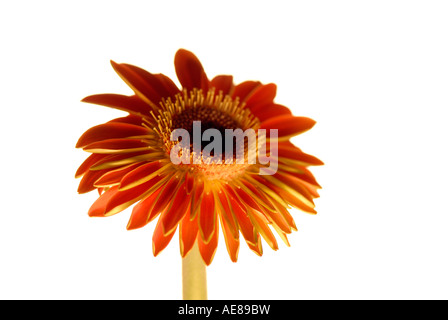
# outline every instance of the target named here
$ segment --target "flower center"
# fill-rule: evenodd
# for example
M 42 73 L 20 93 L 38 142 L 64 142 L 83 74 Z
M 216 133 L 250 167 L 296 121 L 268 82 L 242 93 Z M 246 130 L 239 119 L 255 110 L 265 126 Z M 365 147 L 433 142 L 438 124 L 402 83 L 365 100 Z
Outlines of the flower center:
M 184 135 L 178 140 L 173 140 L 173 134 L 176 129 L 183 129 L 191 141 L 183 141 L 183 149 L 179 152 L 190 157 L 188 169 L 194 168 L 200 171 L 210 179 L 229 179 L 248 166 L 229 162 L 228 151 L 232 152 L 232 161 L 238 155 L 244 154 L 248 147 L 246 139 L 239 151 L 234 139 L 230 144 L 230 140 L 226 139 L 226 133 L 240 129 L 241 133 L 249 129 L 257 130 L 260 124 L 258 119 L 236 99 L 226 96 L 221 93 L 215 94 L 214 89 L 209 90 L 205 96 L 201 90 L 195 89 L 189 92 L 184 90 L 183 94 L 178 94 L 173 102 L 171 99 L 163 100 L 158 115 L 152 115 L 157 122 L 155 130 L 161 138 L 166 152 L 170 154 L 174 147 L 185 139 Z M 214 136 L 208 139 L 202 139 L 209 129 L 215 129 L 213 134 L 218 134 L 222 137 L 216 142 Z M 214 148 L 210 149 L 209 144 L 213 142 L 219 143 L 220 155 Z M 216 157 L 220 160 L 218 165 Z
M 225 133 L 225 129 L 238 129 L 239 127 L 238 123 L 229 115 L 225 113 L 220 110 L 203 105 L 195 108 L 190 108 L 186 109 L 181 113 L 173 116 L 173 128 L 181 128 L 187 130 L 190 136 L 194 136 L 193 127 L 195 121 L 200 121 L 201 137 L 205 131 L 209 129 L 217 129 L 224 138 Z M 205 145 L 201 144 L 201 151 Z

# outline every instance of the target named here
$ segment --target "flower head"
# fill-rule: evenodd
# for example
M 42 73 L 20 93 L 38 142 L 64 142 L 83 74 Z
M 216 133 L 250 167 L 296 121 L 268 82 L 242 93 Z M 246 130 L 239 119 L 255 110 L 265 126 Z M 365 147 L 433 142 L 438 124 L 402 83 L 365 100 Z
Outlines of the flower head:
M 276 91 L 276 84 L 263 84 L 257 81 L 246 81 L 235 85 L 231 75 L 219 75 L 210 80 L 196 56 L 188 51 L 181 49 L 175 55 L 175 68 L 182 89 L 178 88 L 171 79 L 162 74 L 153 74 L 133 65 L 111 62 L 115 71 L 134 91 L 135 95 L 101 94 L 86 97 L 82 101 L 127 111 L 130 115 L 90 128 L 81 136 L 76 146 L 92 154 L 77 169 L 76 177 L 81 177 L 78 193 L 85 193 L 97 189 L 100 195 L 88 212 L 89 216 L 102 217 L 114 215 L 134 205 L 127 229 L 140 228 L 157 218 L 153 239 L 153 251 L 155 256 L 166 247 L 178 229 L 181 255 L 185 256 L 197 241 L 202 258 L 207 265 L 211 263 L 217 247 L 220 228 L 222 231 L 231 261 L 237 261 L 241 234 L 251 250 L 262 256 L 261 237 L 275 250 L 279 249 L 272 229 L 276 231 L 282 240 L 288 245 L 287 235 L 297 228 L 287 209 L 293 207 L 309 213 L 315 213 L 313 199 L 319 196 L 317 191 L 320 187 L 307 167 L 323 164 L 320 160 L 303 152 L 291 143 L 289 139 L 312 128 L 315 122 L 309 118 L 293 116 L 288 108 L 274 102 Z

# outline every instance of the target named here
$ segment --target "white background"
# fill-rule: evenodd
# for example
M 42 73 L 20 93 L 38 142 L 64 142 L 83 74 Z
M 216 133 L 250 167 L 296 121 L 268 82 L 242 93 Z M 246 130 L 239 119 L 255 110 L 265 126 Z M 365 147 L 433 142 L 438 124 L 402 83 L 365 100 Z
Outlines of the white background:
M 109 60 L 134 64 L 155 73 L 161 72 L 175 79 L 173 60 L 177 48 L 190 49 L 200 58 L 210 78 L 218 74 L 234 74 L 236 82 L 252 79 L 278 84 L 277 102 L 289 106 L 295 114 L 314 118 L 318 125 L 293 141 L 304 150 L 321 158 L 327 165 L 312 169 L 323 188 L 317 202 L 317 217 L 293 211 L 299 230 L 290 236 L 291 248 L 279 243 L 281 249 L 275 253 L 264 243 L 264 256 L 260 259 L 242 243 L 238 264 L 230 263 L 222 237 L 214 261 L 208 269 L 209 299 L 447 299 L 448 237 L 447 181 L 448 35 L 448 5 L 445 1 L 226 1 L 120 1 L 29 1 L 3 2 L 0 6 L 1 208 L 0 215 L 0 299 L 181 299 L 181 263 L 177 238 L 156 258 L 152 257 L 151 240 L 154 223 L 137 231 L 125 231 L 130 210 L 109 218 L 88 218 L 87 211 L 97 194 L 78 195 L 74 172 L 88 154 L 74 148 L 78 137 L 90 127 L 125 114 L 119 111 L 78 102 L 87 95 L 106 92 L 127 94 L 131 92 L 110 67 Z

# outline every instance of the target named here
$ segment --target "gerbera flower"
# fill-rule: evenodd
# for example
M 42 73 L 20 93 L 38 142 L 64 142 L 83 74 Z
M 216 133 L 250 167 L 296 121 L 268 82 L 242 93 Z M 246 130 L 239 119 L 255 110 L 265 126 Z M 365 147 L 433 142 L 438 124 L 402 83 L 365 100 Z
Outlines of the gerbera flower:
M 288 108 L 275 102 L 276 84 L 263 84 L 257 81 L 246 81 L 235 85 L 231 75 L 219 75 L 210 80 L 196 56 L 188 51 L 181 49 L 176 54 L 174 62 L 177 76 L 183 89 L 178 88 L 171 79 L 162 74 L 153 74 L 133 65 L 111 62 L 114 69 L 133 91 L 135 95 L 101 94 L 86 97 L 82 101 L 127 111 L 130 115 L 90 128 L 81 136 L 76 146 L 91 154 L 78 169 L 75 177 L 82 177 L 78 191 L 84 193 L 97 189 L 100 195 L 87 213 L 94 217 L 104 217 L 116 214 L 135 204 L 126 229 L 140 228 L 157 218 L 157 223 L 153 236 L 153 252 L 156 256 L 166 247 L 178 230 L 181 256 L 185 257 L 197 242 L 202 259 L 208 265 L 212 262 L 218 243 L 219 230 L 222 230 L 231 261 L 237 262 L 241 234 L 251 251 L 262 256 L 262 237 L 273 250 L 279 249 L 273 229 L 288 246 L 287 235 L 297 228 L 287 208 L 293 207 L 309 213 L 315 213 L 313 199 L 318 196 L 319 185 L 307 167 L 324 164 L 318 159 L 303 152 L 288 140 L 312 128 L 315 122 L 309 118 L 294 116 Z M 175 154 L 192 161 L 172 162 L 173 149 L 181 142 L 172 139 L 175 129 L 183 129 L 190 134 L 194 133 L 194 121 L 201 121 L 200 134 L 211 128 L 223 133 L 230 129 L 252 130 L 266 129 L 266 156 L 259 157 L 252 163 L 244 163 L 209 161 L 212 155 L 216 161 L 217 153 L 204 153 L 207 147 L 203 144 L 177 149 Z M 267 168 L 266 157 L 277 164 L 276 169 L 264 174 L 259 171 Z M 247 151 L 254 146 L 245 141 L 241 150 L 233 149 L 236 153 Z M 269 135 L 271 129 L 277 129 L 278 139 Z M 261 143 L 254 147 L 259 151 Z

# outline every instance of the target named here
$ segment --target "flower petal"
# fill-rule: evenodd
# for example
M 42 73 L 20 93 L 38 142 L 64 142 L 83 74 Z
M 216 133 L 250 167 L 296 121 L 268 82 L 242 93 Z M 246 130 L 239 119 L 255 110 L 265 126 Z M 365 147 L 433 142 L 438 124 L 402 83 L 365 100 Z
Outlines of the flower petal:
M 218 75 L 211 80 L 210 85 L 210 86 L 215 88 L 217 94 L 218 94 L 221 90 L 223 95 L 231 95 L 234 88 L 233 80 L 233 76 L 229 75 Z
M 287 208 L 282 205 L 275 200 L 273 199 L 271 200 L 276 209 L 277 209 L 277 213 L 281 214 L 285 221 L 287 221 L 288 225 L 290 226 L 292 230 L 297 231 L 297 228 L 292 216 L 291 215 L 288 211 Z
M 215 219 L 214 224 L 215 222 L 215 226 L 213 228 L 215 231 L 212 235 L 211 239 L 207 242 L 203 241 L 202 237 L 198 237 L 198 246 L 203 260 L 207 266 L 210 265 L 215 255 L 218 243 L 219 229 L 218 219 Z
M 269 119 L 261 123 L 260 128 L 262 129 L 277 129 L 279 141 L 287 140 L 292 137 L 307 131 L 313 127 L 316 122 L 310 118 L 304 117 L 297 117 L 289 115 L 284 115 Z M 267 130 L 266 137 L 269 138 L 271 133 Z
M 229 196 L 229 201 L 231 209 L 235 216 L 238 222 L 239 228 L 244 238 L 248 244 L 256 245 L 258 241 L 257 239 L 258 235 L 249 218 L 246 213 L 244 206 L 238 201 L 235 192 L 231 191 L 231 187 L 225 189 Z
M 224 218 L 220 214 L 220 220 L 223 232 L 227 250 L 232 262 L 237 262 L 239 250 L 239 233 L 237 233 L 237 237 L 235 238 L 233 234 L 233 232 Z
M 254 113 L 269 104 L 272 104 L 276 95 L 277 87 L 273 82 L 268 84 L 259 86 L 247 100 L 246 103 L 246 107 L 250 109 Z
M 93 203 L 88 212 L 88 215 L 92 217 L 104 217 L 104 212 L 105 214 L 107 204 L 113 196 L 115 196 L 118 191 L 117 187 L 113 187 L 106 191 Z
M 149 130 L 143 127 L 130 124 L 123 123 L 117 122 L 111 122 L 95 126 L 87 130 L 79 139 L 76 145 L 76 148 L 81 148 L 93 143 L 98 142 L 104 140 L 122 138 L 127 138 L 137 136 L 144 136 L 149 134 Z
M 122 191 L 118 190 L 116 194 L 111 198 L 107 204 L 105 213 L 103 214 L 106 216 L 110 216 L 122 211 L 128 207 L 135 203 L 147 195 L 151 194 L 153 192 L 162 184 L 164 180 L 160 177 L 155 177 L 155 178 L 134 188 L 128 190 Z
M 259 120 L 261 122 L 265 121 L 271 118 L 277 117 L 283 115 L 292 115 L 291 110 L 288 108 L 282 105 L 276 104 L 270 104 L 272 105 L 265 106 L 262 108 L 253 108 L 256 110 L 252 110 L 252 112 Z
M 104 140 L 92 143 L 83 147 L 83 150 L 88 152 L 95 153 L 103 153 L 110 154 L 114 153 L 114 154 L 135 152 L 148 150 L 148 143 L 143 141 L 140 139 L 107 139 L 109 140 Z
M 311 155 L 305 153 L 300 149 L 294 145 L 289 141 L 279 142 L 276 149 L 279 159 L 280 160 L 288 164 L 293 164 L 303 166 L 316 166 L 325 164 L 321 160 Z
M 154 231 L 152 240 L 153 248 L 153 252 L 154 256 L 156 256 L 168 245 L 175 233 L 176 232 L 172 232 L 168 234 L 164 234 L 163 227 L 161 221 L 163 214 L 162 215 L 162 216 L 158 221 Z
M 265 181 L 266 185 L 276 193 L 288 204 L 305 212 L 315 214 L 316 212 L 314 209 L 314 203 L 306 198 L 301 194 L 295 190 L 285 184 L 279 180 L 273 179 L 273 181 Z
M 255 253 L 259 256 L 261 257 L 263 255 L 263 251 L 262 247 L 261 238 L 260 238 L 257 233 L 256 243 L 254 244 L 252 244 L 246 241 L 249 248 Z
M 191 196 L 187 194 L 187 190 L 184 182 L 178 188 L 171 202 L 167 208 L 166 212 L 162 218 L 162 224 L 165 234 L 171 233 L 176 229 L 179 222 L 183 219 L 189 208 Z
M 76 178 L 78 178 L 82 176 L 87 172 L 89 171 L 90 167 L 91 167 L 99 161 L 108 155 L 102 154 L 91 154 L 80 166 L 76 172 L 75 177 Z
M 187 171 L 185 175 L 185 183 L 187 194 L 191 194 L 193 192 L 195 185 L 195 175 L 188 171 Z
M 267 222 L 263 216 L 255 210 L 249 209 L 247 212 L 250 219 L 252 223 L 265 240 L 268 244 L 273 250 L 278 250 L 278 244 L 275 238 L 275 237 L 267 224 Z
M 269 196 L 271 201 L 275 200 L 276 201 L 282 205 L 286 207 L 288 206 L 287 202 L 284 201 L 276 191 L 270 188 L 271 184 L 264 179 L 263 176 L 259 175 L 254 175 L 250 176 L 247 176 L 246 179 L 250 183 L 251 183 L 263 192 L 267 196 Z
M 179 234 L 180 248 L 181 256 L 184 257 L 189 253 L 193 246 L 197 238 L 198 232 L 198 226 L 197 215 L 195 219 L 191 220 L 190 214 L 186 214 L 180 223 Z
M 81 194 L 89 192 L 95 189 L 96 188 L 94 185 L 95 181 L 97 180 L 103 175 L 109 171 L 108 169 L 104 169 L 102 170 L 97 170 L 93 171 L 91 170 L 85 173 L 82 178 L 79 184 L 79 186 L 77 191 Z
M 257 81 L 245 81 L 235 86 L 234 93 L 233 91 L 232 98 L 239 98 L 240 102 L 245 102 L 258 87 L 261 86 L 261 82 Z
M 266 197 L 264 197 L 262 193 L 258 192 L 251 184 L 246 181 L 242 181 L 237 184 L 239 188 L 236 192 L 242 201 L 249 206 L 254 209 L 261 212 L 263 207 L 264 207 L 271 211 L 275 210 L 273 206 Z
M 217 197 L 215 200 L 218 210 L 220 218 L 221 216 L 224 220 L 226 225 L 226 227 L 232 235 L 234 239 L 238 239 L 239 235 L 238 226 L 236 219 L 232 213 L 226 193 L 222 190 L 221 190 L 217 192 Z
M 116 94 L 98 94 L 94 95 L 88 96 L 81 100 L 82 102 L 100 105 L 120 110 L 134 114 L 140 116 L 150 116 L 151 107 L 137 96 L 136 95 L 128 96 Z
M 106 187 L 119 184 L 122 178 L 128 173 L 132 171 L 143 164 L 144 163 L 138 162 L 140 163 L 135 163 L 127 166 L 119 167 L 120 168 L 110 170 L 95 181 L 94 186 L 98 188 L 99 187 Z
M 153 205 L 154 201 L 157 197 L 162 188 L 159 188 L 146 198 L 142 200 L 136 205 L 134 207 L 130 218 L 127 225 L 127 230 L 131 230 L 143 227 L 144 226 L 151 221 L 157 216 L 151 216 L 151 209 Z
M 163 97 L 167 98 L 168 97 L 172 97 L 170 98 L 174 99 L 175 95 L 181 92 L 174 82 L 168 77 L 163 74 L 153 74 L 159 81 L 163 86 L 165 90 Z
M 281 190 L 280 195 L 290 195 L 295 198 L 308 207 L 314 208 L 313 198 L 310 194 L 308 190 L 302 185 L 301 185 L 299 180 L 293 177 L 288 175 L 281 175 L 277 172 L 275 175 L 271 176 L 266 175 L 262 177 L 268 181 L 271 185 L 276 187 Z
M 157 175 L 158 170 L 162 168 L 162 164 L 158 161 L 154 161 L 145 164 L 128 173 L 122 177 L 119 188 L 121 190 L 126 190 L 132 188 L 152 179 Z
M 179 49 L 176 54 L 174 62 L 177 76 L 180 82 L 185 89 L 189 90 L 193 90 L 194 88 L 201 89 L 205 92 L 208 90 L 209 85 L 209 81 L 206 75 L 203 67 L 201 63 L 197 57 L 191 52 L 184 49 Z
M 155 200 L 153 208 L 151 210 L 151 215 L 157 214 L 166 210 L 167 207 L 171 201 L 181 181 L 181 179 L 176 175 L 172 175 L 169 179 L 165 184 L 162 190 L 156 200 Z
M 216 218 L 216 213 L 214 195 L 212 191 L 207 190 L 203 194 L 202 200 L 200 205 L 199 218 L 199 229 L 201 237 L 204 243 L 208 243 L 216 231 L 215 229 L 217 217 Z
M 288 172 L 283 174 L 288 174 L 295 177 L 296 178 L 307 184 L 309 184 L 315 187 L 320 189 L 321 187 L 312 174 L 309 170 L 303 167 L 299 167 L 300 171 L 301 172 Z M 284 171 L 282 170 L 278 170 L 282 173 Z
M 195 186 L 193 190 L 192 202 L 190 208 L 190 219 L 195 219 L 196 215 L 200 208 L 200 202 L 201 202 L 204 190 L 204 181 L 200 178 L 195 180 Z
M 117 73 L 134 91 L 138 97 L 149 105 L 156 111 L 159 107 L 159 103 L 162 99 L 170 96 L 171 94 L 165 89 L 165 84 L 160 81 L 158 77 L 138 67 L 128 64 L 118 64 L 111 60 L 111 65 Z
M 286 233 L 291 233 L 291 228 L 288 223 L 278 211 L 272 201 L 263 192 L 258 190 L 255 186 L 250 183 L 246 181 L 242 181 L 241 185 L 242 189 L 246 192 L 250 199 L 258 199 L 257 206 L 250 204 L 246 201 L 244 202 L 257 211 L 264 214 L 269 221 L 268 222 L 277 226 L 281 230 Z M 242 193 L 240 189 L 239 195 L 241 196 Z
M 136 162 L 149 161 L 154 161 L 157 157 L 157 153 L 152 152 L 148 149 L 149 150 L 143 151 L 130 153 L 116 154 L 104 154 L 105 156 L 104 158 L 94 164 L 91 168 L 91 170 L 100 170 L 105 169 L 116 168 L 124 165 L 128 165 Z
M 130 115 L 123 117 L 117 118 L 109 121 L 106 123 L 111 123 L 115 122 L 124 123 L 130 124 L 138 126 L 142 126 L 143 120 L 142 121 L 142 116 L 134 115 L 135 114 L 130 114 Z M 147 119 L 149 118 L 144 118 Z M 149 130 L 151 129 L 146 129 Z
M 290 247 L 290 244 L 287 237 L 287 234 L 278 228 L 277 226 L 273 225 L 274 229 L 276 230 L 280 237 L 287 247 Z

